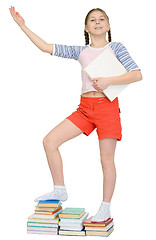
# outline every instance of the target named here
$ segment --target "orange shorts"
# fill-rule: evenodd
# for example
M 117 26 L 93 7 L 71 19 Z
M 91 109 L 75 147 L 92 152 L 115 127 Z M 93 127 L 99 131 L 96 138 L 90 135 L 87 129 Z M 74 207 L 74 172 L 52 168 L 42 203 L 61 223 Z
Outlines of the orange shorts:
M 121 130 L 122 131 L 120 115 L 120 110 L 119 105 L 118 98 L 115 98 L 112 102 L 107 99 L 109 98 L 105 97 L 100 97 L 96 98 L 84 97 L 81 94 L 80 99 L 80 104 L 79 104 L 77 109 L 69 116 L 66 118 L 69 120 L 75 125 L 82 130 L 84 134 L 88 136 L 96 127 L 96 131 L 98 136 L 98 139 L 107 138 L 115 138 L 119 141 L 121 140 L 122 136 Z

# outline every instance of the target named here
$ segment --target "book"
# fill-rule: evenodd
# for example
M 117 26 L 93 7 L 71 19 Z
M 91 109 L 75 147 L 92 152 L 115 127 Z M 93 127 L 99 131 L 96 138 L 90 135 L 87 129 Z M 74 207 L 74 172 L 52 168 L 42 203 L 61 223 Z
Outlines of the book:
M 82 227 L 83 225 L 83 223 L 67 223 L 59 222 L 59 226 L 62 227 L 67 227 L 65 226 L 69 227 L 67 226 L 76 227 Z
M 40 200 L 37 202 L 42 203 L 60 203 L 62 201 L 54 199 L 50 199 L 48 200 Z
M 37 205 L 37 207 L 59 207 L 61 205 L 61 201 L 57 200 L 47 200 L 43 201 L 44 200 L 40 201 L 39 201 Z
M 59 230 L 59 235 L 65 235 L 78 236 L 85 236 L 86 235 L 84 230 L 80 231 L 75 231 L 63 230 Z
M 86 231 L 86 236 L 108 236 L 113 232 L 114 228 L 112 227 L 109 231 L 103 232 L 105 231 Z
M 49 228 L 41 227 L 32 227 L 28 226 L 27 229 L 28 230 L 42 231 L 44 230 L 44 233 L 46 231 L 51 232 L 49 231 L 53 232 L 57 232 L 58 230 L 58 228 L 53 228 L 47 227 Z
M 51 223 L 47 223 L 33 222 L 29 222 L 28 220 L 27 225 L 29 227 L 45 227 L 58 228 L 58 224 Z
M 52 219 L 48 219 L 38 218 L 40 217 L 36 218 L 37 217 L 33 214 L 28 217 L 28 222 L 32 222 L 45 223 L 57 223 L 58 225 L 59 221 L 59 217 L 56 217 Z
M 88 230 L 92 231 L 90 230 L 95 231 L 108 231 L 110 228 L 114 226 L 114 222 L 113 221 L 105 227 L 100 227 L 102 226 L 98 227 L 94 226 L 92 227 L 85 227 L 85 230 Z
M 86 221 L 89 214 L 87 211 L 82 217 L 78 219 L 71 218 L 67 219 L 69 218 L 61 218 L 59 224 L 81 224 L 85 221 Z
M 40 231 L 42 230 L 38 231 L 32 230 L 27 230 L 27 233 L 30 234 L 38 234 L 51 235 L 58 235 L 58 232 L 52 231 Z
M 35 214 L 37 213 L 33 214 L 33 218 L 44 219 L 52 219 L 56 217 L 62 210 L 61 210 L 57 212 L 52 215 L 42 214 Z
M 54 211 L 58 208 L 56 207 L 51 208 L 45 207 L 35 207 L 35 210 L 40 211 Z
M 113 218 L 110 218 L 105 221 L 101 222 L 91 222 L 92 218 L 92 216 L 83 223 L 86 228 L 88 226 L 93 227 L 93 226 L 100 227 L 105 227 L 113 221 Z
M 85 208 L 66 208 L 59 214 L 59 218 L 78 218 L 78 219 L 85 214 Z
M 62 206 L 61 206 L 54 211 L 43 211 L 35 210 L 35 214 L 42 214 L 53 215 L 53 214 L 58 212 L 58 211 L 62 209 Z
M 83 225 L 79 226 L 74 226 L 68 225 L 70 226 L 62 226 L 61 225 L 60 230 L 69 230 L 72 231 L 70 230 L 76 231 L 80 231 L 84 228 Z
M 90 78 L 103 77 L 111 77 L 118 76 L 122 75 L 128 71 L 126 69 L 117 58 L 112 50 L 108 47 L 106 47 L 94 60 L 83 69 L 87 74 Z M 112 85 L 107 87 L 103 92 L 110 101 L 112 101 L 129 85 L 127 84 L 123 85 Z

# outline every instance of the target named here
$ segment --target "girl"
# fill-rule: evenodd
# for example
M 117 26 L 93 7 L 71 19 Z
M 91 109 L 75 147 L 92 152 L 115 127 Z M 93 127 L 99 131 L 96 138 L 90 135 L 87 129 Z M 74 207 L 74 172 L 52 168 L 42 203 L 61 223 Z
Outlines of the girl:
M 18 12 L 15 12 L 15 8 L 11 6 L 9 9 L 14 21 L 18 24 L 21 29 L 39 49 L 54 56 L 66 58 L 72 58 L 79 61 L 82 67 L 82 90 L 80 98 L 80 103 L 75 111 L 49 132 L 43 140 L 43 144 L 54 183 L 54 187 L 53 191 L 35 199 L 35 201 L 53 199 L 58 199 L 62 201 L 67 201 L 68 196 L 64 181 L 62 159 L 58 147 L 65 142 L 83 133 L 88 136 L 95 128 L 98 136 L 101 162 L 103 173 L 103 200 L 97 214 L 91 219 L 94 222 L 104 221 L 111 217 L 110 210 L 110 204 L 114 191 L 116 179 L 116 171 L 114 162 L 114 158 L 117 141 L 121 140 L 122 136 L 121 129 L 120 112 L 118 98 L 115 98 L 111 103 L 107 98 L 102 91 L 111 85 L 128 84 L 141 80 L 142 76 L 139 68 L 133 60 L 125 47 L 121 42 L 111 42 L 111 33 L 109 19 L 106 13 L 101 8 L 96 8 L 89 11 L 85 19 L 85 28 L 84 32 L 85 38 L 85 46 L 69 46 L 57 44 L 48 44 L 27 28 L 24 20 Z M 117 58 L 123 65 L 126 68 L 127 72 L 120 76 L 106 78 L 100 77 L 90 79 L 83 70 L 95 57 L 103 51 L 106 47 L 111 48 L 114 52 Z M 106 35 L 108 32 L 108 42 L 106 39 Z M 89 40 L 91 40 L 91 44 L 89 44 Z

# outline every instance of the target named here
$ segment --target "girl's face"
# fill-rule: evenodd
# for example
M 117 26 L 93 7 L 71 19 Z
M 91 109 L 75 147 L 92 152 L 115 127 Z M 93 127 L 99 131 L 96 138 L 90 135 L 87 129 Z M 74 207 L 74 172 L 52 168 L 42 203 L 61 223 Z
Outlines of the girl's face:
M 89 16 L 87 21 L 87 25 L 85 25 L 85 31 L 93 35 L 98 35 L 105 34 L 108 30 L 109 32 L 110 26 L 110 25 L 107 20 L 103 13 L 100 11 L 94 11 L 92 12 L 91 12 Z

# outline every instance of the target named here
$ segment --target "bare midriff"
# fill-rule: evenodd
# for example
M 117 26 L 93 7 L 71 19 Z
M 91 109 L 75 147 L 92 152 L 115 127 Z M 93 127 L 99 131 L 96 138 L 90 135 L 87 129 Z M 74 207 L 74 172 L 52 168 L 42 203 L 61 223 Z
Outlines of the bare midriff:
M 83 93 L 82 96 L 85 97 L 106 97 L 106 95 L 102 92 L 90 91 L 92 92 Z

